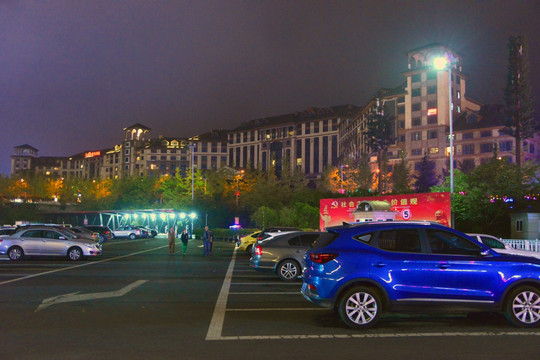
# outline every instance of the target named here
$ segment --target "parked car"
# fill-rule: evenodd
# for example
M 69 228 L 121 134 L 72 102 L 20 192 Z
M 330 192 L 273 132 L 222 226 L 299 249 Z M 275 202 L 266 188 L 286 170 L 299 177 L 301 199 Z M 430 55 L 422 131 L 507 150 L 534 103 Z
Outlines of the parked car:
M 288 281 L 293 281 L 300 277 L 305 263 L 304 260 L 306 250 L 318 239 L 330 235 L 327 233 L 317 232 L 291 231 L 293 232 L 270 233 L 268 238 L 259 241 L 255 244 L 252 256 L 249 263 L 254 270 L 270 272 L 276 274 L 281 280 Z
M 244 236 L 241 236 L 238 242 L 237 243 L 238 248 L 243 251 L 245 251 L 249 254 L 251 255 L 253 246 L 256 242 L 257 238 L 261 231 L 259 230 Z
M 75 226 L 77 227 L 73 227 L 69 228 L 70 231 L 78 235 L 79 237 L 89 239 L 95 241 L 99 241 L 99 234 L 83 227 L 81 227 Z
M 140 237 L 142 238 L 146 238 L 150 237 L 150 231 L 147 229 L 141 226 L 135 226 L 136 229 L 137 227 L 140 231 Z
M 11 261 L 21 260 L 28 256 L 65 256 L 69 259 L 75 261 L 80 260 L 84 257 L 88 257 L 101 255 L 102 251 L 101 244 L 94 241 L 77 237 L 64 229 L 56 227 L 33 226 L 21 230 L 11 235 L 0 237 L 0 255 L 7 255 Z
M 538 258 L 540 259 L 540 252 L 531 251 L 523 250 L 518 250 L 504 243 L 500 240 L 492 235 L 482 234 L 467 234 L 467 235 L 484 244 L 494 250 L 498 253 L 504 254 L 515 255 L 528 256 Z
M 79 231 L 74 230 L 72 226 L 69 223 L 68 226 L 65 225 L 45 223 L 46 224 L 26 224 L 18 226 L 15 230 L 15 233 L 28 229 L 35 228 L 39 228 L 44 226 L 52 228 L 60 229 L 69 234 L 73 237 L 78 237 L 95 241 L 92 235 L 87 233 L 83 233 Z
M 301 229 L 294 227 L 272 227 L 268 228 L 263 228 L 257 237 L 257 241 L 262 240 L 268 237 L 270 233 L 282 232 L 289 231 L 301 231 Z
M 306 299 L 321 306 L 337 309 L 342 320 L 350 327 L 364 329 L 375 325 L 383 312 L 394 310 L 397 304 L 402 310 L 425 309 L 429 307 L 440 311 L 449 307 L 462 310 L 478 309 L 503 312 L 512 324 L 523 327 L 538 327 L 540 323 L 540 260 L 535 258 L 500 254 L 460 232 L 439 224 L 424 222 L 373 222 L 360 225 L 331 227 L 326 230 L 334 236 L 322 237 L 306 253 L 302 292 Z
M 99 234 L 99 242 L 102 243 L 113 238 L 114 238 L 113 232 L 112 231 L 108 226 L 92 225 L 88 225 L 84 227 L 90 230 Z
M 115 237 L 126 237 L 132 240 L 136 238 L 141 237 L 142 234 L 140 229 L 138 227 L 134 226 L 124 226 L 112 231 Z
M 16 228 L 14 227 L 4 227 L 0 228 L 0 235 L 9 235 L 13 234 L 16 230 Z
M 147 234 L 146 238 L 147 237 L 155 238 L 153 237 L 157 236 L 157 231 L 155 229 L 151 229 L 143 226 L 138 226 L 138 228 L 139 228 Z

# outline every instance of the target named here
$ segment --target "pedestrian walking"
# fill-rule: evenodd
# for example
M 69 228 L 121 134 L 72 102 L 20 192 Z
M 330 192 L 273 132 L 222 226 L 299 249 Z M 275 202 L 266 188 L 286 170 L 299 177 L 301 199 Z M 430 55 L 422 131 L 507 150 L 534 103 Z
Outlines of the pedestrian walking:
M 174 225 L 169 228 L 168 234 L 168 238 L 169 254 L 175 254 L 175 243 L 176 237 Z
M 204 248 L 204 256 L 208 256 L 211 255 L 211 248 L 213 240 L 213 236 L 211 231 L 210 231 L 208 226 L 205 226 L 205 231 L 204 231 L 202 236 Z
M 180 237 L 182 242 L 182 255 L 185 256 L 187 248 L 188 242 L 188 234 L 187 229 L 184 229 Z

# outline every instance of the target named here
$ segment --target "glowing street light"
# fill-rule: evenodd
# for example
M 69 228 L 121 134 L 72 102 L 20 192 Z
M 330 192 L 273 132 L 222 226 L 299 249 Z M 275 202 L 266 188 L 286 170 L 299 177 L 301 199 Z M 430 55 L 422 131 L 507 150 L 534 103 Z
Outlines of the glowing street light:
M 191 234 L 193 234 L 194 226 L 194 219 L 196 218 L 196 214 L 193 212 L 189 214 L 189 216 L 191 219 Z

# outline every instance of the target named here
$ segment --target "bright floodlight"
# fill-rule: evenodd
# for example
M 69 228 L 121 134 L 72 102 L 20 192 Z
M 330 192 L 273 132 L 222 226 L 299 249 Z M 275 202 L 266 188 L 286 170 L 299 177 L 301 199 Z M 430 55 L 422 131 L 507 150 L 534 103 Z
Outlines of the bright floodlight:
M 138 218 L 138 214 L 134 213 L 133 215 L 134 219 L 137 219 Z
M 125 214 L 124 217 L 126 219 L 130 218 L 129 217 L 129 214 Z
M 189 215 L 191 219 L 192 219 L 196 218 L 196 214 L 194 213 L 190 213 L 190 215 Z
M 170 219 L 174 219 L 175 218 L 175 214 L 174 213 L 170 213 L 169 215 Z
M 166 214 L 162 213 L 161 212 L 160 217 L 163 221 L 164 220 L 166 219 Z
M 186 215 L 183 211 L 181 214 L 180 212 L 180 218 L 183 219 L 187 216 Z
M 438 57 L 434 59 L 433 64 L 434 68 L 437 70 L 445 70 L 448 64 L 448 60 L 445 58 L 447 57 Z

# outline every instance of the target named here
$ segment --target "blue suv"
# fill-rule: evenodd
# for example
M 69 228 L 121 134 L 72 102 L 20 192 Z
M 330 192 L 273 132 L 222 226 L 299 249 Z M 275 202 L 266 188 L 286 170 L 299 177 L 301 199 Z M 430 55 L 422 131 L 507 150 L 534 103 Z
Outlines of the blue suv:
M 510 322 L 521 327 L 538 327 L 540 323 L 540 259 L 499 254 L 464 234 L 444 226 L 427 222 L 372 222 L 355 225 L 332 227 L 326 230 L 335 236 L 320 238 L 306 253 L 302 292 L 305 298 L 320 306 L 337 309 L 342 320 L 350 327 L 364 329 L 375 325 L 384 311 L 409 309 L 420 304 L 422 309 L 429 305 L 439 310 L 451 308 L 502 311 Z

